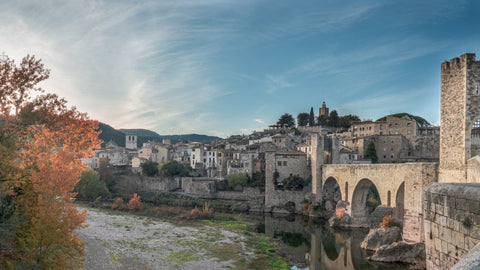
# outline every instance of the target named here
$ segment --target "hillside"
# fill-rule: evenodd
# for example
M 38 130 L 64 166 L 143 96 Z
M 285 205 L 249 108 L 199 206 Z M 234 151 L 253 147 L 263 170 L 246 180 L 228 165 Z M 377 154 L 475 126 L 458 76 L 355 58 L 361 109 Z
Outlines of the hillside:
M 412 115 L 407 113 L 399 113 L 395 114 L 390 115 L 396 117 L 400 118 L 406 115 L 407 115 L 412 119 L 416 120 L 421 126 L 430 126 L 431 124 L 425 119 L 419 116 Z M 378 121 L 384 121 L 386 120 L 386 116 L 383 117 L 376 120 Z
M 203 135 L 197 134 L 173 135 L 160 135 L 156 132 L 145 129 L 115 129 L 108 125 L 103 123 L 99 123 L 99 128 L 102 132 L 99 137 L 104 141 L 102 147 L 111 140 L 121 147 L 125 147 L 125 133 L 137 134 L 137 146 L 140 147 L 146 142 L 151 141 L 156 141 L 160 142 L 164 139 L 170 139 L 172 144 L 181 141 L 194 141 L 198 142 L 211 143 L 212 141 L 221 138 L 214 136 Z

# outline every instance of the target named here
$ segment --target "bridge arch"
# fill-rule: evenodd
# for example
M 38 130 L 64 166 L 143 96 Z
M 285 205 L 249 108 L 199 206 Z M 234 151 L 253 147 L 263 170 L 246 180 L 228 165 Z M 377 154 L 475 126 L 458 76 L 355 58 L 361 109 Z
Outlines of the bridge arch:
M 398 188 L 397 191 L 395 201 L 395 208 L 394 213 L 395 219 L 399 221 L 403 224 L 404 215 L 405 211 L 404 204 L 405 204 L 404 200 L 405 196 L 405 182 L 402 182 Z
M 342 196 L 340 186 L 336 178 L 332 177 L 328 177 L 325 182 L 322 189 L 322 200 L 325 204 L 325 209 L 329 211 L 335 210 L 336 205 L 338 201 L 342 200 Z
M 356 186 L 353 192 L 351 206 L 352 204 L 352 217 L 357 218 L 364 218 L 369 217 L 371 213 L 377 206 L 381 204 L 381 200 L 379 195 L 378 190 L 374 183 L 370 179 L 365 178 L 360 180 Z

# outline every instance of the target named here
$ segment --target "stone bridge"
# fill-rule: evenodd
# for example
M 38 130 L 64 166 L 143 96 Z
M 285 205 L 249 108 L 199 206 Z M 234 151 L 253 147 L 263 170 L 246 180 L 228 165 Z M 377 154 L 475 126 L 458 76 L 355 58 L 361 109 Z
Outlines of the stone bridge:
M 378 191 L 381 205 L 394 208 L 394 214 L 398 220 L 403 221 L 403 230 L 404 238 L 408 240 L 419 241 L 424 241 L 423 214 L 422 215 L 423 198 L 423 189 L 433 183 L 437 181 L 438 163 L 403 163 L 399 164 L 347 164 L 343 165 L 337 164 L 322 165 L 321 181 L 316 183 L 317 187 L 313 187 L 314 192 L 317 192 L 316 197 L 334 205 L 340 200 L 348 202 L 347 213 L 351 215 L 354 220 L 369 219 L 369 213 L 367 205 L 367 196 L 370 190 L 374 188 Z

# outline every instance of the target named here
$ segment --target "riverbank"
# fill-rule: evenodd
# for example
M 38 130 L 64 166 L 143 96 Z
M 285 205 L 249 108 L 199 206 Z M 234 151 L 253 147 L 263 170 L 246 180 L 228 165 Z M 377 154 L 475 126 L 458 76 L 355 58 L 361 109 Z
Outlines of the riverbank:
M 85 269 L 214 269 L 290 269 L 286 262 L 276 251 L 275 242 L 264 235 L 253 231 L 250 224 L 237 220 L 220 216 L 211 219 L 201 220 L 182 219 L 181 209 L 169 209 L 172 213 L 170 220 L 149 216 L 141 216 L 142 212 L 134 213 L 97 208 L 88 208 L 87 228 L 79 230 L 79 234 L 87 244 L 86 253 Z M 164 208 L 162 212 L 168 211 Z

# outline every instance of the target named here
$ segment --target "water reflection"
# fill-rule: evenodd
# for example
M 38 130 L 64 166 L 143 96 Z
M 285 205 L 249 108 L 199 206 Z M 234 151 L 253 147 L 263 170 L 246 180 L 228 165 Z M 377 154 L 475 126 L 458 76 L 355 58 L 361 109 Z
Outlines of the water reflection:
M 360 244 L 364 238 L 368 231 L 362 230 L 340 231 L 332 229 L 324 223 L 315 224 L 307 218 L 296 216 L 276 216 L 272 215 L 258 216 L 249 215 L 248 219 L 257 223 L 257 231 L 264 233 L 269 236 L 280 240 L 283 244 L 282 250 L 287 254 L 289 260 L 295 265 L 299 267 L 307 267 L 311 270 L 352 269 L 407 269 L 405 265 L 375 263 L 368 261 L 366 252 L 360 248 Z

